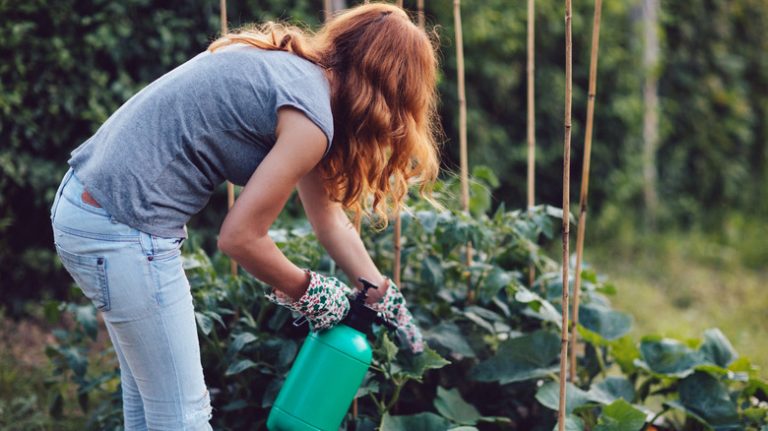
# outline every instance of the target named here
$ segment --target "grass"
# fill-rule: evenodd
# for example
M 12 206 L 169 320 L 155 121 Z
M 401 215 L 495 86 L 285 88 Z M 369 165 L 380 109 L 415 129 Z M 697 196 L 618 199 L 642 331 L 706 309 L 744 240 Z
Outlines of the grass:
M 633 334 L 637 339 L 642 335 L 657 334 L 678 338 L 700 338 L 706 328 L 719 327 L 728 338 L 738 353 L 747 357 L 761 369 L 761 376 L 768 377 L 768 268 L 748 267 L 743 264 L 742 253 L 732 247 L 725 247 L 710 239 L 694 234 L 667 234 L 646 237 L 631 243 L 619 240 L 612 244 L 602 243 L 587 245 L 586 259 L 596 268 L 598 273 L 606 275 L 617 287 L 618 294 L 611 300 L 617 309 L 630 313 L 635 319 Z

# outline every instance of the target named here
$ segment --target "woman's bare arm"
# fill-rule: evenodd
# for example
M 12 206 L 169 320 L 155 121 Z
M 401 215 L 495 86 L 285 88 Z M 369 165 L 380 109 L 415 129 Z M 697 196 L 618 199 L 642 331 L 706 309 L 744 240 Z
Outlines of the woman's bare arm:
M 369 255 L 360 237 L 339 203 L 331 201 L 324 188 L 322 175 L 319 169 L 315 168 L 300 180 L 298 184 L 299 195 L 306 214 L 320 242 L 334 260 L 346 274 L 348 278 L 361 288 L 361 284 L 356 280 L 361 276 L 380 286 L 385 286 L 385 279 L 376 267 Z M 372 303 L 378 300 L 386 289 L 382 288 L 377 291 L 369 292 L 368 302 Z
M 305 291 L 309 282 L 309 275 L 287 259 L 268 235 L 269 228 L 279 214 L 299 181 L 319 162 L 327 147 L 327 139 L 323 132 L 301 112 L 292 108 L 283 108 L 278 111 L 277 142 L 256 170 L 243 189 L 233 207 L 229 212 L 221 227 L 218 243 L 220 249 L 235 260 L 258 279 L 298 300 Z

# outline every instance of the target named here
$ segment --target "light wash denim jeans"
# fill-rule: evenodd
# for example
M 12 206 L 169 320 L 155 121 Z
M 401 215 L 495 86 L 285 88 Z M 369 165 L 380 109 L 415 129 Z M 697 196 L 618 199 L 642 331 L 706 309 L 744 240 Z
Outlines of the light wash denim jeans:
M 81 196 L 85 188 L 70 169 L 61 183 L 51 210 L 55 247 L 62 262 L 83 292 L 102 313 L 120 364 L 125 430 L 210 430 L 209 420 L 211 416 L 210 398 L 204 380 L 190 287 L 183 270 L 180 255 L 182 238 L 162 238 L 138 230 L 116 221 L 103 209 L 83 202 Z

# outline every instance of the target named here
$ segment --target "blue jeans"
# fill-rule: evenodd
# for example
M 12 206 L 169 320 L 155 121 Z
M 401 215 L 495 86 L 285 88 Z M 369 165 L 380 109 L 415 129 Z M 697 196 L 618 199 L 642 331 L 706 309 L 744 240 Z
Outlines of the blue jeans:
M 55 247 L 64 266 L 84 293 L 102 313 L 120 365 L 125 430 L 210 430 L 209 420 L 211 416 L 210 398 L 204 381 L 198 337 L 190 288 L 183 269 L 180 254 L 182 238 L 164 238 L 143 232 L 117 221 L 103 209 L 83 202 L 81 196 L 85 187 L 69 169 L 57 192 L 51 211 Z

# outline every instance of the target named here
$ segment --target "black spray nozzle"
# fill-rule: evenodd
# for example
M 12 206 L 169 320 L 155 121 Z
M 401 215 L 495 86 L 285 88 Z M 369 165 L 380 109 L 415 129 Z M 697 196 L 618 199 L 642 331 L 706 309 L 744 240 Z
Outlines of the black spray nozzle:
M 342 322 L 345 324 L 362 332 L 366 332 L 371 326 L 374 323 L 384 326 L 391 330 L 397 330 L 397 326 L 385 318 L 382 315 L 366 305 L 366 301 L 369 289 L 376 289 L 379 287 L 363 277 L 357 278 L 362 284 L 362 288 L 350 303 L 350 311 Z

